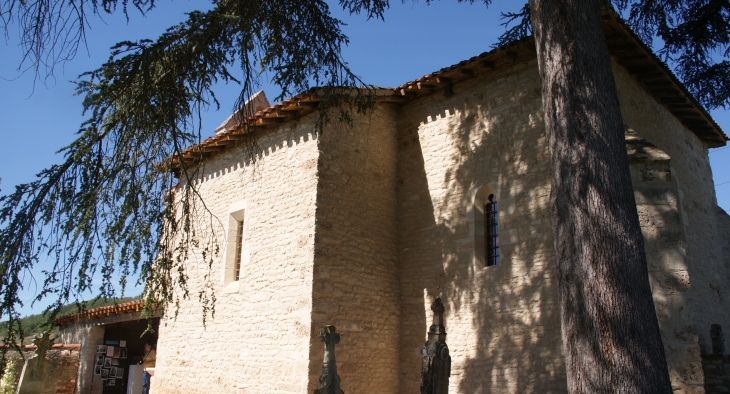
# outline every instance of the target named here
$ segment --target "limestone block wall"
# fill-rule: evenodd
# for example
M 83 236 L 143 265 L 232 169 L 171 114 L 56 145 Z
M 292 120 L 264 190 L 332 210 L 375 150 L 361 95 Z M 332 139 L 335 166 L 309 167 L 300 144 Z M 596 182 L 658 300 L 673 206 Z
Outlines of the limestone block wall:
M 730 216 L 722 208 L 718 207 L 716 209 L 716 213 L 718 220 L 718 231 L 722 245 L 722 254 L 725 258 L 723 263 L 726 271 L 725 281 L 730 282 Z
M 195 207 L 199 236 L 215 234 L 213 239 L 221 249 L 210 266 L 202 260 L 202 250 L 192 250 L 186 263 L 190 298 L 181 301 L 178 311 L 168 310 L 160 325 L 155 376 L 152 381 L 152 393 L 306 393 L 309 375 L 309 357 L 311 332 L 313 247 L 316 199 L 318 150 L 314 134 L 315 114 L 287 124 L 275 130 L 259 132 L 258 145 L 259 153 L 253 163 L 243 147 L 228 149 L 206 161 L 197 186 L 212 217 L 201 206 Z M 244 222 L 242 261 L 240 280 L 236 282 L 229 276 L 232 251 L 226 238 L 236 231 L 230 228 L 234 211 Z M 213 290 L 216 298 L 215 316 L 208 315 L 205 326 L 198 294 Z M 200 246 L 204 246 L 209 239 L 201 239 Z
M 682 220 L 686 236 L 687 269 L 689 274 L 690 290 L 687 297 L 692 321 L 696 322 L 702 352 L 710 352 L 709 324 L 715 323 L 726 325 L 730 322 L 730 289 L 727 279 L 727 270 L 722 263 L 721 237 L 718 232 L 716 212 L 716 199 L 706 145 L 687 129 L 662 106 L 650 97 L 646 91 L 621 67 L 615 67 L 616 82 L 625 123 L 672 158 L 672 169 L 678 185 Z M 718 310 L 724 310 L 729 312 L 718 316 Z M 713 319 L 721 320 L 709 322 Z
M 653 254 L 656 258 L 650 262 L 650 279 L 668 360 L 677 363 L 669 368 L 673 383 L 687 392 L 700 392 L 703 378 L 700 353 L 710 353 L 709 327 L 713 322 L 725 326 L 730 323 L 730 283 L 721 245 L 722 237 L 718 231 L 715 191 L 707 153 L 707 146 L 646 92 L 626 70 L 614 64 L 614 72 L 624 122 L 639 135 L 671 156 L 671 170 L 662 177 L 677 185 L 677 212 L 665 209 L 676 203 L 655 201 L 653 218 L 646 217 L 656 229 L 649 231 L 643 226 L 648 256 Z M 662 246 L 662 250 L 649 250 L 652 245 Z M 681 230 L 674 225 L 681 221 Z
M 99 322 L 93 320 L 80 322 L 62 328 L 60 332 L 60 342 L 67 344 L 80 344 L 81 348 L 79 352 L 79 366 L 77 384 L 77 389 L 79 393 L 101 393 L 102 387 L 102 380 L 98 378 L 94 379 L 94 370 L 96 350 L 96 345 L 103 344 L 104 330 L 103 326 L 95 324 Z
M 39 390 L 38 394 L 65 394 L 82 393 L 76 389 L 80 363 L 80 348 L 78 344 L 72 344 L 68 345 L 56 344 L 46 352 L 45 359 L 42 363 L 45 378 L 42 382 L 42 389 Z M 23 373 L 24 365 L 29 362 L 37 362 L 36 360 L 30 361 L 35 352 L 35 346 L 25 346 L 22 355 L 14 350 L 8 352 L 6 356 L 9 360 L 13 360 L 16 364 L 16 376 L 19 381 Z M 30 388 L 23 388 L 27 391 Z
M 425 97 L 402 108 L 399 115 L 399 162 L 398 167 L 399 253 L 402 298 L 401 319 L 401 393 L 413 393 L 419 390 L 421 352 L 432 317 L 429 307 L 436 297 L 441 297 L 446 309 L 445 326 L 452 359 L 449 393 L 542 393 L 567 391 L 561 339 L 555 258 L 549 208 L 550 179 L 542 113 L 539 77 L 535 60 L 503 73 L 475 79 L 472 83 L 455 85 L 453 96 L 446 98 L 440 95 Z M 474 236 L 482 234 L 475 216 L 479 208 L 473 204 L 485 194 L 494 194 L 499 204 L 501 259 L 500 266 L 485 267 L 473 258 L 479 251 Z
M 378 103 L 372 113 L 361 115 L 353 114 L 352 124 L 333 122 L 327 125 L 319 139 L 319 149 L 315 249 L 312 294 L 312 330 L 318 333 L 327 325 L 334 324 L 341 335 L 341 341 L 336 348 L 337 365 L 343 391 L 349 394 L 400 394 L 398 372 L 400 296 L 397 263 L 397 206 L 396 197 L 397 168 L 396 111 L 391 105 Z M 324 349 L 318 335 L 312 337 L 310 357 L 311 361 L 309 393 L 314 392 L 321 369 Z
M 703 363 L 703 367 L 705 378 L 705 392 L 708 394 L 722 394 L 730 392 L 730 356 L 722 354 L 708 354 L 706 355 L 702 355 Z
M 421 348 L 431 316 L 427 306 L 439 295 L 446 305 L 446 327 L 453 360 L 451 384 L 452 392 L 537 392 L 565 390 L 565 382 L 548 200 L 550 182 L 541 112 L 539 79 L 534 61 L 504 73 L 456 87 L 452 97 L 426 97 L 402 108 L 399 119 L 399 251 L 402 292 L 401 367 L 403 392 L 417 390 Z M 615 65 L 615 75 L 625 121 L 639 135 L 666 153 L 662 163 L 650 160 L 633 164 L 632 171 L 657 311 L 675 389 L 682 392 L 701 392 L 703 379 L 699 344 L 708 341 L 697 334 L 702 324 L 709 326 L 714 307 L 726 311 L 727 271 L 720 258 L 721 250 L 714 213 L 715 200 L 706 146 L 642 89 L 625 70 Z M 494 194 L 500 205 L 501 266 L 484 268 L 475 257 L 479 249 L 478 199 L 485 194 Z M 689 202 L 683 195 L 697 196 Z
M 690 285 L 687 269 L 684 229 L 682 225 L 677 186 L 672 174 L 669 156 L 629 130 L 627 138 L 627 146 L 634 193 L 644 241 L 650 282 L 671 378 L 675 391 L 687 393 L 703 392 L 703 379 L 697 334 L 690 324 L 688 311 L 684 304 Z

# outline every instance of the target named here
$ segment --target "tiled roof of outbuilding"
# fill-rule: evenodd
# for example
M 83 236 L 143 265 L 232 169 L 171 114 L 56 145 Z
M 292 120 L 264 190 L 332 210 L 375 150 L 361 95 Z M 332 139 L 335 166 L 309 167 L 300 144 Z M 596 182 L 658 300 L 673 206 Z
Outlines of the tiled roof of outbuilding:
M 99 307 L 76 313 L 62 316 L 55 319 L 54 322 L 59 325 L 63 325 L 78 321 L 90 319 L 96 317 L 103 317 L 115 314 L 120 314 L 142 311 L 142 304 L 143 300 L 134 300 L 114 305 Z

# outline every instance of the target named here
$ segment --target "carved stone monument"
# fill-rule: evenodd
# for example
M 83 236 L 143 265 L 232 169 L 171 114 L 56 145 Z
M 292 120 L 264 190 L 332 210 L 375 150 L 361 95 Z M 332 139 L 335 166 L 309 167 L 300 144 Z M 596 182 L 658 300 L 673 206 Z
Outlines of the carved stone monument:
M 34 354 L 31 358 L 26 360 L 23 369 L 19 382 L 18 394 L 33 394 L 43 392 L 45 388 L 46 376 L 48 372 L 46 366 L 46 352 L 54 345 L 54 339 L 50 338 L 50 332 L 46 331 L 41 336 L 34 338 L 33 343 L 36 347 Z
M 332 325 L 325 326 L 325 331 L 320 333 L 320 340 L 325 343 L 324 360 L 322 369 L 322 373 L 319 379 L 319 385 L 313 394 L 344 394 L 340 387 L 340 379 L 337 373 L 335 354 L 335 345 L 339 343 L 340 339 L 340 335 L 336 332 L 336 328 Z
M 433 323 L 430 327 L 428 334 L 428 339 L 422 351 L 422 361 L 421 384 L 420 394 L 448 394 L 451 360 L 448 347 L 445 342 L 446 333 L 443 321 L 444 306 L 438 297 L 431 307 L 434 314 L 433 319 Z

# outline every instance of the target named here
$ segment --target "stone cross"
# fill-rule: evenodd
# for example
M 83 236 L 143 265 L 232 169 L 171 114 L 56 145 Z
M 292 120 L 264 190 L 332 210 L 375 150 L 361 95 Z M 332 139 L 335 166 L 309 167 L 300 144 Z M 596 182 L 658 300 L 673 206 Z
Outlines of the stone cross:
M 34 354 L 31 358 L 38 358 L 41 360 L 45 360 L 45 355 L 48 349 L 52 348 L 55 341 L 55 339 L 50 338 L 50 331 L 45 331 L 42 335 L 34 338 L 33 343 L 36 347 Z
M 23 369 L 19 380 L 17 394 L 34 394 L 46 392 L 51 388 L 46 386 L 48 383 L 46 378 L 57 371 L 50 371 L 45 357 L 48 350 L 53 347 L 54 339 L 50 339 L 50 332 L 46 331 L 41 336 L 34 338 L 33 343 L 36 348 L 33 356 L 25 361 Z
M 443 316 L 445 309 L 439 297 L 431 306 L 433 313 L 433 323 L 430 327 L 428 334 L 428 339 L 422 350 L 422 361 L 421 384 L 420 394 L 448 394 L 451 360 L 448 347 L 445 342 L 446 334 Z
M 322 373 L 319 379 L 319 385 L 313 394 L 344 394 L 340 387 L 340 379 L 337 373 L 335 354 L 335 345 L 340 342 L 340 335 L 336 332 L 336 328 L 332 325 L 325 326 L 325 331 L 320 333 L 320 340 L 325 343 L 324 360 L 322 369 Z
M 443 334 L 445 340 L 445 329 L 443 325 L 443 316 L 445 309 L 439 297 L 431 306 L 431 310 L 433 311 L 433 323 L 430 328 L 431 333 L 439 334 Z

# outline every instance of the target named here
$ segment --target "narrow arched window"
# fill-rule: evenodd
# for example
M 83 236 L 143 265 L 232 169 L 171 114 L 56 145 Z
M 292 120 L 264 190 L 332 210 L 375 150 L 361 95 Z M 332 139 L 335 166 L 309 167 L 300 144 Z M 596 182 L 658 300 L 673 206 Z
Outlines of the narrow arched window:
M 499 249 L 499 238 L 498 229 L 499 225 L 498 220 L 498 205 L 493 194 L 489 194 L 488 200 L 485 204 L 484 209 L 485 221 L 484 219 L 485 229 L 485 266 L 495 266 L 499 265 L 500 252 Z
M 250 258 L 250 252 L 246 242 L 246 233 L 247 231 L 245 223 L 246 211 L 246 203 L 242 201 L 234 204 L 229 208 L 225 255 L 223 262 L 223 284 L 226 286 L 231 285 L 226 292 L 234 292 L 238 290 L 238 285 L 233 285 L 246 277 L 246 267 Z
M 236 247 L 235 262 L 234 281 L 238 281 L 240 277 L 241 261 L 242 250 L 243 242 L 243 227 L 244 223 L 243 220 L 237 222 Z

